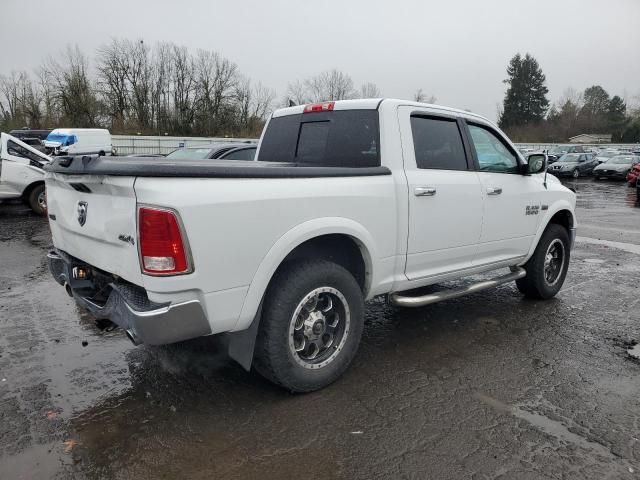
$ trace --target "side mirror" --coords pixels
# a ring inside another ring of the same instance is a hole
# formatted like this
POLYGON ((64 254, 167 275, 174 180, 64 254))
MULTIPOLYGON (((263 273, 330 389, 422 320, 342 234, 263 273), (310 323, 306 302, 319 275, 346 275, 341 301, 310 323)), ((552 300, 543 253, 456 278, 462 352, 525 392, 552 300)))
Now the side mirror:
POLYGON ((526 173, 530 175, 540 173, 545 171, 547 167, 547 158, 545 154, 533 154, 528 157, 528 164, 527 168, 526 173))

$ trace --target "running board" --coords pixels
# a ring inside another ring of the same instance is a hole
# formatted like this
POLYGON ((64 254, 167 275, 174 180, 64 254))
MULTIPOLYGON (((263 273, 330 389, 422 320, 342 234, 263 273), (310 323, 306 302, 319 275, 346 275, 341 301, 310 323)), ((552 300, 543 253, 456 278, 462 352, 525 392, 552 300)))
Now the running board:
POLYGON ((442 301, 456 298, 487 289, 506 283, 520 279, 526 276, 526 270, 520 267, 511 267, 511 273, 492 279, 472 284, 461 288, 455 289, 445 290, 426 295, 414 297, 404 296, 399 293, 394 293, 390 295, 389 300, 392 305, 403 307, 420 307, 442 301))

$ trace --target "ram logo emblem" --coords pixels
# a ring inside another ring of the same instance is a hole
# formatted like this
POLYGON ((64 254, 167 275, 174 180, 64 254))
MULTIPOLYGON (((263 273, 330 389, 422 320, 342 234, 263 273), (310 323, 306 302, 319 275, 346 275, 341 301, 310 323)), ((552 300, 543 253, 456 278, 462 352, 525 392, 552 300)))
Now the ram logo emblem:
POLYGON ((88 206, 88 203, 84 201, 80 201, 79 203, 78 201, 77 212, 77 219, 80 226, 84 226, 86 222, 88 206))

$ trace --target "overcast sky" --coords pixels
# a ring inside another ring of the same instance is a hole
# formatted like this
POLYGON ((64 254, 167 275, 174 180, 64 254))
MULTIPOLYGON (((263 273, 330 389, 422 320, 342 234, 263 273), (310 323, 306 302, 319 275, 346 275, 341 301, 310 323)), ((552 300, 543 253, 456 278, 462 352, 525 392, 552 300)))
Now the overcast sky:
POLYGON ((336 1, 272 0, 268 1, 172 0, 62 0, 1 0, 3 21, 0 30, 0 73, 34 69, 46 56, 58 53, 68 44, 77 44, 91 56, 97 47, 112 37, 142 39, 147 43, 169 41, 189 47, 215 50, 238 64, 241 72, 276 90, 279 99, 284 96, 288 82, 314 75, 320 71, 335 68, 350 74, 357 86, 368 81, 376 83, 385 97, 410 98, 419 87, 436 97, 439 104, 469 109, 495 120, 497 104, 503 100, 506 63, 517 52, 534 54, 546 74, 551 100, 556 100, 568 86, 581 90, 600 83, 610 94, 626 95, 628 102, 640 94, 640 0, 342 0, 336 1))

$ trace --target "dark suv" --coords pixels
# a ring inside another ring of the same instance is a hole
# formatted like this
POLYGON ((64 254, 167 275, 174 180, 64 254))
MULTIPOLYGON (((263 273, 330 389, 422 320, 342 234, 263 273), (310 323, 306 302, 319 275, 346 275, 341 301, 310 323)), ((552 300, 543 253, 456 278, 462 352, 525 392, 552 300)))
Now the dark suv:
POLYGON ((547 172, 557 176, 570 176, 574 178, 577 178, 583 175, 590 175, 598 164, 598 163, 593 154, 587 153, 567 153, 559 158, 556 162, 549 166, 547 172))

